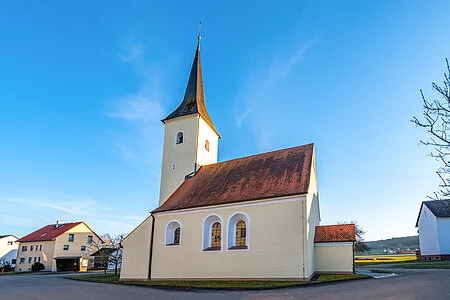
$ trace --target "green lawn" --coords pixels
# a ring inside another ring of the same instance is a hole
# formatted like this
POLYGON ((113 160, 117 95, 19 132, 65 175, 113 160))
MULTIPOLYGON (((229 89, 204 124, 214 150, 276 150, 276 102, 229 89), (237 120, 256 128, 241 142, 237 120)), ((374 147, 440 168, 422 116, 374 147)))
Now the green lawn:
MULTIPOLYGON (((5 272, 4 275, 20 275, 25 274, 29 274, 33 273, 31 271, 27 271, 21 272, 9 271, 11 272, 5 272)), ((1 273, 0 271, 0 276, 2 276, 1 273)))
POLYGON ((417 261, 417 262, 405 264, 395 264, 391 266, 388 267, 390 268, 405 269, 450 269, 450 261, 438 261, 434 262, 426 261, 428 262, 417 261))
POLYGON ((71 279, 103 283, 119 284, 152 287, 177 288, 188 289, 192 288, 205 289, 266 289, 314 284, 322 282, 330 282, 366 278, 371 278, 368 276, 357 274, 334 275, 332 274, 320 275, 315 282, 291 281, 119 281, 119 275, 108 274, 94 275, 89 274, 85 275, 67 276, 71 279))

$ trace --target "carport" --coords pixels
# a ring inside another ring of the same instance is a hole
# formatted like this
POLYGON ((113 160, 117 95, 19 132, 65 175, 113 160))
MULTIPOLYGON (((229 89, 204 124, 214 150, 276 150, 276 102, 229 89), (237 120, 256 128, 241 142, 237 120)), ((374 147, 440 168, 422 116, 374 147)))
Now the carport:
POLYGON ((56 261, 57 272, 72 271, 79 272, 83 272, 87 271, 88 259, 82 256, 62 256, 54 258, 56 261))

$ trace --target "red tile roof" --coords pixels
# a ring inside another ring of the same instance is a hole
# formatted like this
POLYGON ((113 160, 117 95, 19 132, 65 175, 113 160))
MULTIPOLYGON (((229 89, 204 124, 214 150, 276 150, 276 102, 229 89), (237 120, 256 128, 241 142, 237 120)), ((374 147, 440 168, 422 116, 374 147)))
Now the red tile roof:
POLYGON ((293 195, 307 194, 310 181, 314 144, 300 146, 222 162, 201 167, 194 177, 186 179, 176 191, 159 207, 152 212, 158 212, 223 204, 293 195))
POLYGON ((315 229, 315 236, 314 243, 337 242, 345 242, 356 241, 356 232, 354 224, 342 224, 340 225, 316 226, 315 229))
POLYGON ((84 222, 74 222, 72 223, 63 223, 58 227, 56 227, 56 224, 51 224, 43 227, 23 237, 15 242, 25 242, 44 241, 48 241, 53 240, 59 236, 63 234, 68 230, 84 222))

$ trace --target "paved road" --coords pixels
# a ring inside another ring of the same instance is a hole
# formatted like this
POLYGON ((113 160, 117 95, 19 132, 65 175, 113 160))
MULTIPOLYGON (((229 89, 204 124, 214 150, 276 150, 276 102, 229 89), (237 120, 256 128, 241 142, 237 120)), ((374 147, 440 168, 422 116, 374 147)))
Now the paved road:
POLYGON ((290 288, 261 291, 219 291, 215 292, 168 290, 127 286, 103 284, 76 281, 65 279, 62 274, 46 275, 20 275, 0 276, 0 299, 66 299, 70 300, 107 299, 211 299, 219 300, 224 299, 348 299, 450 299, 450 269, 442 270, 396 270, 401 274, 395 277, 376 279, 359 280, 300 288, 290 288))

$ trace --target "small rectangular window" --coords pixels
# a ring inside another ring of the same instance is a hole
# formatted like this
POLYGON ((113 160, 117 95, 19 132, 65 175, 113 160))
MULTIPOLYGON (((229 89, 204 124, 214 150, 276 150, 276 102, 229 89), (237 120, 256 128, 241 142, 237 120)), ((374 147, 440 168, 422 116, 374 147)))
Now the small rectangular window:
POLYGON ((88 244, 91 244, 93 241, 93 236, 88 236, 87 241, 88 244))
POLYGON ((25 258, 20 258, 20 264, 23 264, 25 262, 25 258))
POLYGON ((41 261, 41 257, 38 257, 38 262, 40 262, 41 261))
POLYGON ((69 250, 69 245, 64 245, 63 248, 63 250, 69 250))
POLYGON ((85 251, 86 250, 86 246, 82 245, 81 247, 81 251, 85 251))
POLYGON ((16 264, 16 259, 12 259, 11 263, 14 264, 16 264))
POLYGON ((74 242, 74 234, 69 234, 68 241, 70 242, 74 242))
POLYGON ((42 245, 39 246, 39 251, 43 250, 42 249, 42 245))
POLYGON ((34 246, 32 244, 30 247, 30 252, 34 250, 34 246))
POLYGON ((27 246, 22 246, 22 250, 20 251, 27 251, 27 246))
POLYGON ((37 257, 34 257, 34 262, 36 262, 37 261, 37 257))
POLYGON ((6 243, 10 246, 14 244, 13 243, 12 241, 8 241, 8 243, 6 243))
POLYGON ((31 263, 32 261, 32 257, 29 257, 28 259, 28 263, 31 263))

